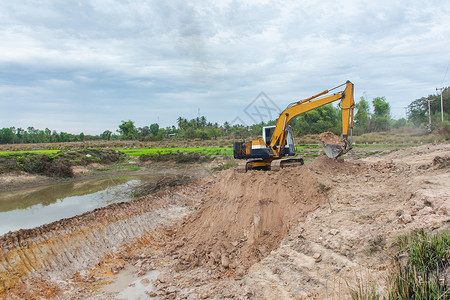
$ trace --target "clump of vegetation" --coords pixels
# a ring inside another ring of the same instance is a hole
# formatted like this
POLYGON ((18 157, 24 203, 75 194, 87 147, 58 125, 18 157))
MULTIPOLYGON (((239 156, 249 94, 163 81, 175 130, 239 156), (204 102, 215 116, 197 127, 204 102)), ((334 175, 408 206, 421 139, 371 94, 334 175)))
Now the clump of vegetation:
POLYGON ((386 237, 383 235, 377 235, 377 236, 369 240, 369 248, 368 250, 370 254, 383 250, 386 245, 386 237))
POLYGON ((445 121, 441 123, 438 129, 438 134, 442 137, 447 141, 449 141, 450 139, 450 122, 446 121, 445 121))
POLYGON ((437 166, 438 169, 441 169, 446 168, 450 166, 450 157, 444 157, 436 156, 433 160, 433 165, 437 166))
POLYGON ((55 177, 73 177, 72 165, 86 165, 92 163, 102 163, 106 164, 119 161, 125 158, 125 154, 112 150, 83 149, 76 151, 59 151, 57 152, 49 151, 45 154, 39 154, 42 152, 14 152, 2 153, 0 156, 0 173, 12 171, 24 171, 31 174, 40 174, 55 177))
POLYGON ((70 162, 63 160, 53 158, 46 155, 28 155, 19 160, 18 166, 23 168, 23 172, 24 171, 31 174, 43 174, 48 176, 61 177, 73 177, 73 173, 70 162))
POLYGON ((156 181, 152 182, 147 182, 142 184, 135 188, 131 194, 134 198, 145 196, 170 187, 178 186, 187 184, 193 181, 193 177, 185 175, 177 175, 175 176, 166 176, 162 177, 156 181))
POLYGON ((450 283, 446 274, 449 270, 450 248, 450 236, 447 232, 443 232, 432 235, 421 229, 407 235, 403 235, 399 237, 396 244, 398 249, 397 260, 397 269, 392 276, 389 292, 389 299, 448 299, 450 296, 450 283), (399 257, 405 256, 405 260, 403 263, 399 257))
POLYGON ((214 168, 215 171, 220 171, 229 169, 234 167, 238 165, 237 161, 228 161, 223 164, 221 164, 214 168))
POLYGON ((357 280, 356 287, 351 287, 347 282, 347 286, 349 290, 351 299, 354 300, 375 300, 382 299, 381 295, 379 294, 378 289, 375 283, 373 281, 369 284, 367 284, 361 281, 362 280, 357 280))
MULTIPOLYGON (((399 236, 394 244, 396 252, 394 256, 394 265, 388 280, 386 296, 385 294, 384 298, 373 283, 368 284, 357 279, 357 288, 347 285, 352 299, 388 299, 392 300, 409 299, 450 299, 450 293, 449 271, 450 265, 450 234, 445 231, 434 234, 427 233, 424 229, 420 229, 412 232, 412 233, 399 236)), ((377 250, 384 248, 384 239, 377 238, 376 240, 371 241, 371 246, 375 245, 377 250)))
POLYGON ((203 155, 199 153, 183 152, 172 152, 168 153, 158 153, 151 155, 144 154, 138 157, 141 162, 150 161, 158 162, 165 161, 163 162, 172 161, 178 163, 185 163, 206 162, 212 160, 213 158, 209 156, 203 155))

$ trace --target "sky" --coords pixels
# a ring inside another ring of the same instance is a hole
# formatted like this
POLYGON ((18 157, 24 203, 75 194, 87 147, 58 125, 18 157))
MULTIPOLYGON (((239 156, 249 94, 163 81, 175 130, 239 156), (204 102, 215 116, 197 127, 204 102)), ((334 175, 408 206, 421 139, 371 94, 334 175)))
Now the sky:
POLYGON ((249 126, 253 121, 245 111, 262 94, 282 110, 291 102, 306 98, 350 80, 355 84, 355 102, 363 96, 369 99, 384 96, 390 104, 392 118, 404 118, 406 106, 416 99, 437 93, 436 88, 450 85, 450 1, 381 0, 373 1, 342 0, 338 1, 309 1, 300 0, 272 1, 254 0, 250 1, 110 0, 73 1, 57 0, 0 0, 0 127, 32 127, 74 133, 99 134, 108 129, 115 133, 122 121, 132 120, 139 128, 156 122, 162 127, 176 125, 178 116, 189 119, 202 115, 210 122, 242 122, 249 126))

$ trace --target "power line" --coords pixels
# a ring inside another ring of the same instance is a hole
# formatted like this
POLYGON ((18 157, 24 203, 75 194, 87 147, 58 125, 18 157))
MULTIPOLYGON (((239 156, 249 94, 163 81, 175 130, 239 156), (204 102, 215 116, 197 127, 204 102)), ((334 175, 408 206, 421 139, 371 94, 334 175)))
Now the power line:
POLYGON ((442 84, 444 84, 448 70, 450 65, 450 60, 447 66, 445 74, 443 79, 442 84))

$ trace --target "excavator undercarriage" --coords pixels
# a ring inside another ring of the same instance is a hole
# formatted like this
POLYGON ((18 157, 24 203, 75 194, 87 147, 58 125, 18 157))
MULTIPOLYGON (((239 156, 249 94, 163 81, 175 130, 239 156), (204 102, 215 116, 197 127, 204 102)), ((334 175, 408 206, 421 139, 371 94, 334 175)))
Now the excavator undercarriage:
POLYGON ((267 170, 278 171, 283 168, 287 168, 298 167, 304 164, 303 158, 284 158, 270 161, 265 161, 260 159, 248 160, 243 161, 239 163, 237 167, 237 171, 243 173, 247 172, 249 170, 267 170))

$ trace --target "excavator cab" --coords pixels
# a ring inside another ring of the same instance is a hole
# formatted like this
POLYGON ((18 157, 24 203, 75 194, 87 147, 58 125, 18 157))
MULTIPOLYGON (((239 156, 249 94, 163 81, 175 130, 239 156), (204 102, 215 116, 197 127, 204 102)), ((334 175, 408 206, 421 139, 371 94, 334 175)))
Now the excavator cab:
MULTIPOLYGON (((235 158, 239 159, 260 158, 269 158, 273 157, 273 153, 270 149, 270 145, 275 126, 267 126, 262 128, 262 138, 251 142, 234 142, 234 149, 233 153, 235 158)), ((287 135, 284 150, 282 153, 283 156, 295 156, 295 145, 293 136, 293 132, 291 126, 287 126, 287 135)))
MULTIPOLYGON (((287 128, 287 134, 284 152, 285 157, 286 156, 294 156, 295 154, 295 146, 292 128, 293 127, 289 126, 287 128)), ((263 127, 263 139, 268 147, 270 147, 272 136, 275 130, 275 126, 267 126, 263 127)))

